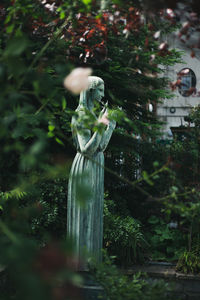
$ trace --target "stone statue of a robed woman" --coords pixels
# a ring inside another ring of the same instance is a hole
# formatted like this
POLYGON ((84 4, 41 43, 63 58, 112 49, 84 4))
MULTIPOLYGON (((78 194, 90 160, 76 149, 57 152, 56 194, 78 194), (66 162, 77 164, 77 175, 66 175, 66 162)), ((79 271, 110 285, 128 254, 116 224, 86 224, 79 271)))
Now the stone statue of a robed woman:
POLYGON ((108 120, 106 108, 103 108, 99 116, 95 116, 94 109, 95 101, 101 102, 102 97, 104 97, 104 82, 101 78, 94 76, 89 76, 89 86, 87 90, 81 92, 80 97, 79 105, 76 110, 76 114, 72 119, 72 131, 77 151, 77 153, 73 162, 69 178, 68 189, 68 205, 67 224, 68 236, 72 237, 74 241, 76 254, 77 270, 87 270, 87 259, 92 256, 97 262, 101 262, 101 253, 103 238, 103 213, 104 191, 104 151, 108 144, 116 124, 114 120, 108 120), (104 125, 102 130, 94 131, 80 121, 84 119, 88 111, 97 123, 102 122, 104 125), (84 206, 78 201, 78 196, 80 193, 81 184, 83 186, 87 185, 89 189, 88 197, 84 206))

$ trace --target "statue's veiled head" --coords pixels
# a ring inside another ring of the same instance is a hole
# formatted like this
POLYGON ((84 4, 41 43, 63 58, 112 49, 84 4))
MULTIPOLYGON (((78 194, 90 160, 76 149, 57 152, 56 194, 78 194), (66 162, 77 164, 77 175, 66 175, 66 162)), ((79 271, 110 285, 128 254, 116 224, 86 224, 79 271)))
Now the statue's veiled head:
POLYGON ((100 101, 104 95, 104 82, 100 77, 94 76, 89 76, 88 78, 89 82, 89 86, 88 91, 89 89, 90 93, 93 93, 93 100, 95 100, 100 101))
POLYGON ((88 78, 89 82, 89 86, 87 90, 82 92, 80 96, 80 104, 88 108, 89 108, 90 104, 89 102, 92 101, 92 102, 97 101, 99 101, 99 103, 104 96, 104 82, 100 77, 94 76, 89 76, 88 78))

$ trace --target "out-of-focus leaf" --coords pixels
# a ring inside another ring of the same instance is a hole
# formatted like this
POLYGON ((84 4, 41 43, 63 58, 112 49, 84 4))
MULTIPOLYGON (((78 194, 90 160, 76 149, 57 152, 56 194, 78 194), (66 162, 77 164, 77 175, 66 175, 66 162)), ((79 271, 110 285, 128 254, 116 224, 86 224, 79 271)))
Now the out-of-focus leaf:
POLYGON ((51 124, 51 125, 48 126, 48 130, 51 132, 54 131, 55 127, 55 126, 51 124))
POLYGON ((82 1, 85 5, 89 5, 92 1, 93 0, 82 0, 82 1))
POLYGON ((66 100, 63 96, 62 101, 62 109, 65 110, 66 108, 67 102, 66 104, 66 100))
POLYGON ((55 139, 58 144, 60 144, 64 146, 64 144, 60 139, 56 137, 56 139, 55 139))
POLYGON ((27 38, 23 36, 19 37, 15 37, 8 42, 6 49, 4 53, 5 56, 18 56, 22 54, 28 46, 29 44, 29 42, 27 38))

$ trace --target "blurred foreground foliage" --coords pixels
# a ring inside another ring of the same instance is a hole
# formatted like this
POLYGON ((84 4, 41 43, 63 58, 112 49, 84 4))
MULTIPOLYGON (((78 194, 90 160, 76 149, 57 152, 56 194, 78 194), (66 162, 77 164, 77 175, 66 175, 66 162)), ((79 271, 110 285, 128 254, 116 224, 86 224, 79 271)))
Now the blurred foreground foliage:
POLYGON ((0 103, 1 107, 0 118, 0 138, 1 142, 0 157, 0 207, 1 211, 0 230, 1 268, 6 268, 1 273, 1 299, 78 299, 80 296, 76 286, 81 282, 81 278, 75 273, 73 265, 74 257, 71 241, 66 240, 66 181, 71 160, 70 153, 74 151, 69 140, 71 114, 69 100, 71 96, 67 94, 63 87, 63 79, 73 66, 69 63, 64 63, 67 49, 66 41, 57 38, 59 34, 54 27, 46 26, 52 21, 52 17, 43 6, 40 1, 2 1, 0 5, 0 23, 1 27, 0 38, 0 103), (49 35, 53 36, 49 43, 49 35))

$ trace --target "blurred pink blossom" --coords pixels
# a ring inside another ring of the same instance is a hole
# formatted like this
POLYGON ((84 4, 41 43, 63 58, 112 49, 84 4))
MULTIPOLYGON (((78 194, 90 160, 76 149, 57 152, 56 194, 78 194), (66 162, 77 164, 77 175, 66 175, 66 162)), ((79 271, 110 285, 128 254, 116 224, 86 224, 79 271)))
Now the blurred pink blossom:
POLYGON ((153 62, 155 59, 155 54, 152 54, 150 57, 150 62, 153 62))
POLYGON ((158 32, 155 32, 153 36, 154 36, 155 39, 158 39, 160 36, 161 31, 156 31, 158 32))
POLYGON ((98 121, 98 122, 103 124, 107 126, 109 125, 109 122, 107 110, 103 115, 98 121))
POLYGON ((80 94, 80 92, 87 89, 89 85, 88 76, 90 76, 92 72, 92 69, 88 68, 84 68, 78 67, 80 68, 75 68, 64 80, 64 86, 74 94, 80 94))
POLYGON ((167 14, 172 18, 176 17, 175 16, 175 15, 172 9, 168 8, 169 9, 166 9, 167 14))
POLYGON ((164 51, 162 50, 166 50, 168 46, 167 42, 164 42, 159 45, 159 50, 164 51))

